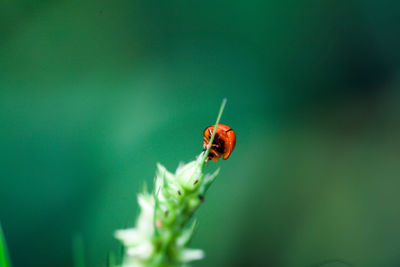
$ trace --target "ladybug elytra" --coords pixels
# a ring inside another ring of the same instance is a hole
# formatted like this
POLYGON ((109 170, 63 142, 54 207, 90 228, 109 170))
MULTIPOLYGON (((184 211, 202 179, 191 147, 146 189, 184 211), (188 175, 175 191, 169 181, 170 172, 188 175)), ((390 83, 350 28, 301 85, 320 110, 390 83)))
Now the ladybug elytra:
MULTIPOLYGON (((221 156, 222 156, 224 160, 228 159, 232 152, 235 146, 236 142, 236 136, 232 128, 226 125, 222 124, 218 124, 215 135, 208 157, 206 161, 210 160, 210 159, 214 161, 218 161, 221 156)), ((203 146, 206 151, 209 144, 215 125, 206 128, 203 133, 203 146)))

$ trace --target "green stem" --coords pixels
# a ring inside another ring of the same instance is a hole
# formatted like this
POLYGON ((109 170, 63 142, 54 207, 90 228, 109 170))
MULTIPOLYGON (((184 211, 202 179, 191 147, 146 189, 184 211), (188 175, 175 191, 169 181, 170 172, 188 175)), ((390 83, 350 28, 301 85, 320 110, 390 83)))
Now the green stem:
POLYGON ((228 99, 224 98, 221 104, 219 112, 217 118, 212 135, 210 139, 210 141, 207 149, 204 155, 203 161, 202 161, 201 165, 201 169, 203 169, 203 167, 208 156, 215 136, 217 127, 221 118, 222 114, 226 104, 227 100, 228 99))

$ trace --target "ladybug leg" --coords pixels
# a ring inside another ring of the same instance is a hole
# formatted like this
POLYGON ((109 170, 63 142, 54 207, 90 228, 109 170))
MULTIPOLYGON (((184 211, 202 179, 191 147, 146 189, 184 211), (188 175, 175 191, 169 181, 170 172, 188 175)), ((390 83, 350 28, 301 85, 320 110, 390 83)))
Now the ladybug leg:
POLYGON ((204 136, 203 139, 203 148, 206 150, 209 146, 209 139, 204 136))
POLYGON ((204 138, 204 142, 202 143, 204 143, 204 147, 207 148, 210 146, 209 141, 208 139, 204 138))
MULTIPOLYGON (((215 148, 219 146, 218 145, 213 143, 211 146, 211 148, 215 148)), ((208 145, 205 145, 205 149, 209 149, 207 148, 210 147, 210 144, 206 144, 208 145)))
POLYGON ((210 151, 209 155, 208 156, 205 161, 207 164, 210 159, 212 160, 214 160, 215 156, 215 154, 214 153, 210 151))
MULTIPOLYGON (((203 147, 204 149, 208 149, 209 146, 210 148, 209 139, 204 136, 203 139, 203 147)), ((218 145, 214 143, 210 146, 213 148, 214 147, 218 147, 218 145)))
POLYGON ((211 157, 210 155, 208 159, 210 159, 216 162, 218 161, 221 156, 221 153, 218 152, 213 149, 212 153, 212 155, 210 151, 211 157))

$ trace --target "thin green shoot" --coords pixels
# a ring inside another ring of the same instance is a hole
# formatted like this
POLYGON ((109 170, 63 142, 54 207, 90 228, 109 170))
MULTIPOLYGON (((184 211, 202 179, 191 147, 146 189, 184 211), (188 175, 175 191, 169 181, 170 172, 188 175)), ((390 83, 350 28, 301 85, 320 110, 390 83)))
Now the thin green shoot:
POLYGON ((213 143, 216 132, 216 130, 218 126, 220 120, 224 109, 226 104, 227 100, 228 99, 224 98, 221 104, 219 112, 217 118, 212 135, 210 139, 210 141, 207 148, 206 152, 205 152, 203 160, 201 164, 201 169, 203 169, 204 164, 209 154, 212 144, 213 143))

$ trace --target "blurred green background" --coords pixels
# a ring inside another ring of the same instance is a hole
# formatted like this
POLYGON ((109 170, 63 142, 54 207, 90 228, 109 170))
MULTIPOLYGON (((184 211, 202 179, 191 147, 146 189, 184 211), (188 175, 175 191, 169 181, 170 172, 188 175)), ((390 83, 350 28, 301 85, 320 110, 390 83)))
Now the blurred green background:
MULTIPOLYGON (((222 97, 228 97, 228 103, 221 121, 235 129, 237 136, 237 147, 228 161, 208 164, 209 171, 221 166, 221 173, 197 215, 200 225, 192 247, 205 249, 207 257, 193 266, 306 266, 329 259, 341 259, 359 266, 400 266, 400 260, 400 85, 400 1, 353 1, 136 1, 132 0, 102 1, 5 1, 0 1, 0 217, 14 266, 72 266, 73 236, 81 236, 84 243, 86 260, 89 266, 104 266, 108 251, 119 251, 119 244, 113 237, 114 230, 133 225, 137 211, 136 195, 144 182, 152 183, 157 161, 173 171, 179 162, 192 160, 202 150, 202 130, 214 122, 222 97)), ((337 262, 328 266, 344 266, 337 262)))

